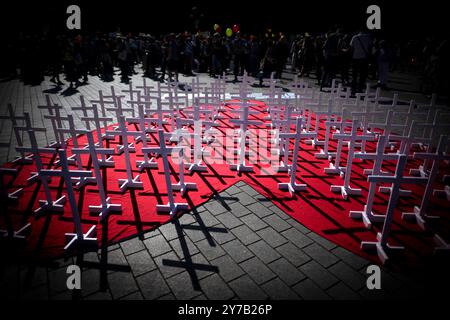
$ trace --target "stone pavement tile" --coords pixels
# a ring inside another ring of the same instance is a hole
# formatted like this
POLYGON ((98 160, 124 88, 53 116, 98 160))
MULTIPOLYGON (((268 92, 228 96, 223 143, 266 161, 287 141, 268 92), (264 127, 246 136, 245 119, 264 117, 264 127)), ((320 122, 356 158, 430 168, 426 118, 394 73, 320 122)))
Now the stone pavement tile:
POLYGON ((366 286, 366 278, 359 273, 343 262, 339 260, 339 262, 332 266, 327 269, 332 273, 345 284, 350 288, 355 291, 357 291, 366 286))
POLYGON ((185 259, 185 256, 191 256, 196 254, 199 253, 199 250, 189 238, 185 236, 182 237, 171 241, 170 240, 170 244, 173 249, 173 251, 177 254, 180 259, 185 259))
POLYGON ((182 261, 173 251, 157 257, 153 259, 158 269, 165 278, 171 277, 172 276, 183 271, 185 269, 178 267, 176 267, 172 265, 173 263, 177 264, 182 262, 182 261))
POLYGON ((278 247, 283 244, 287 243, 288 241, 287 239, 280 235, 280 233, 270 227, 263 229, 256 232, 260 237, 272 247, 274 248, 278 247))
MULTIPOLYGON (((118 249, 111 251, 110 250, 107 254, 107 261, 108 265, 117 266, 121 266, 125 267, 128 266, 128 263, 123 252, 120 247, 118 249)), ((113 272, 113 270, 108 270, 108 274, 109 273, 113 272)), ((100 259, 102 259, 101 255, 100 254, 100 259)))
POLYGON ((310 238, 323 247, 327 250, 330 251, 335 248, 337 247, 337 245, 326 239, 313 232, 309 232, 311 233, 308 233, 308 237, 310 238))
POLYGON ((272 212, 282 219, 286 221, 286 220, 291 219, 290 216, 283 211, 278 207, 271 202, 270 203, 268 207, 272 212))
POLYGON ((248 275, 245 275, 241 277, 230 282, 229 285, 239 298, 243 300, 260 300, 267 299, 267 294, 263 291, 252 281, 248 275))
POLYGON ((330 300, 331 298, 328 294, 319 287, 312 281, 309 279, 305 279, 293 287, 293 290, 302 298, 306 300, 330 300))
POLYGON ((211 232, 211 235, 214 240, 219 244, 224 244, 228 242, 236 239, 235 235, 223 225, 220 224, 214 227, 221 229, 220 230, 220 232, 211 232))
POLYGON ((208 230, 209 228, 206 226, 195 223, 193 224, 189 225, 184 225, 183 228, 183 232, 195 243, 206 238, 208 235, 210 238, 213 232, 208 230))
POLYGON ((261 288, 269 295, 270 299, 277 300, 296 300, 300 299, 298 295, 293 291, 284 283, 278 278, 276 278, 272 280, 262 285, 261 284, 261 288))
POLYGON ((138 237, 134 237, 134 238, 127 240, 121 242, 120 245, 125 255, 133 254, 134 253, 145 249, 145 246, 142 240, 138 237))
POLYGON ((241 219, 248 227, 254 231, 257 231, 267 227, 268 225, 260 218, 254 214, 252 213, 253 214, 249 214, 241 218, 241 219))
POLYGON ((300 248, 303 248, 313 243, 313 240, 312 240, 308 237, 296 229, 295 228, 291 228, 281 233, 284 237, 291 241, 292 243, 300 248))
POLYGON ((339 259, 330 252, 325 249, 321 246, 316 243, 312 243, 312 244, 304 248, 303 247, 303 251, 311 257, 317 262, 320 263, 323 267, 327 268, 331 266, 339 261, 339 259))
POLYGON ((348 287, 343 283, 341 282, 327 290, 327 292, 333 299, 338 300, 361 300, 362 297, 354 291, 348 287))
POLYGON ((120 300, 131 300, 135 301, 138 300, 142 300, 144 299, 141 292, 140 291, 136 291, 121 298, 120 300))
POLYGON ((249 249, 260 259, 265 263, 269 263, 281 257, 279 253, 267 244, 265 241, 261 240, 248 246, 249 249))
POLYGON ((233 195, 241 192, 241 189, 236 186, 237 185, 233 185, 227 189, 226 190, 228 194, 233 195))
POLYGON ((153 300, 166 294, 170 293, 170 290, 161 274, 158 269, 153 271, 149 272, 136 278, 137 283, 145 299, 149 300, 153 300))
POLYGON ((260 218, 263 218, 272 214, 274 213, 269 209, 260 203, 258 202, 257 202, 246 206, 246 207, 257 216, 260 218))
POLYGON ((108 275, 108 283, 113 299, 117 299, 122 297, 135 291, 139 289, 138 288, 135 280, 131 273, 132 272, 115 272, 108 275))
POLYGON ((219 272, 219 270, 217 266, 212 263, 209 262, 203 255, 199 253, 191 257, 185 261, 183 261, 183 268, 181 268, 182 271, 187 270, 191 270, 195 273, 195 277, 199 278, 197 279, 202 279, 211 275, 212 274, 219 272))
POLYGON ((275 214, 271 214, 271 215, 264 217, 263 220, 274 229, 279 232, 282 232, 290 228, 292 228, 292 226, 282 219, 282 218, 275 214))
POLYGON ((282 280, 289 286, 292 286, 297 283, 305 279, 307 277, 295 267, 288 261, 284 258, 281 258, 269 264, 268 267, 282 280))
POLYGON ((365 259, 360 257, 353 253, 341 247, 336 247, 336 248, 332 250, 332 253, 356 270, 361 270, 361 269, 369 264, 369 261, 365 259))
POLYGON ((260 195, 256 190, 249 185, 247 184, 248 185, 241 186, 240 189, 245 192, 249 195, 253 197, 255 197, 259 195, 260 195))
POLYGON ((228 212, 221 214, 216 216, 216 217, 226 228, 230 230, 243 224, 243 222, 239 219, 229 212, 228 212))
POLYGON ((201 280, 200 285, 201 289, 208 299, 213 300, 228 300, 234 297, 234 293, 219 275, 215 274, 201 280))
POLYGON ((210 261, 219 257, 226 254, 226 252, 222 249, 220 245, 216 244, 213 240, 212 244, 205 239, 200 241, 196 243, 196 245, 200 252, 204 255, 206 259, 210 261))
POLYGON ((156 236, 145 240, 144 243, 147 248, 152 256, 152 257, 156 257, 158 256, 166 253, 172 251, 172 249, 165 238, 161 235, 156 236))
MULTIPOLYGON (((172 277, 166 280, 170 288, 177 300, 188 300, 193 298, 201 294, 201 291, 194 288, 194 284, 192 283, 192 279, 187 271, 183 271, 183 272, 172 277)), ((199 286, 199 283, 197 283, 196 286, 199 286)))
POLYGON ((162 234, 160 232, 158 229, 155 229, 144 233, 144 238, 146 239, 151 238, 162 234))
POLYGON ((247 206, 256 202, 258 201, 254 198, 250 196, 246 193, 245 192, 241 192, 234 195, 232 196, 236 197, 239 202, 240 203, 244 206, 247 206))
POLYGON ((250 258, 254 256, 254 254, 250 251, 248 247, 244 246, 239 240, 234 240, 222 245, 222 248, 238 263, 239 263, 250 258))
POLYGON ((216 266, 219 270, 218 274, 227 282, 228 282, 237 278, 245 274, 245 273, 239 265, 235 262, 233 260, 230 256, 226 255, 225 255, 211 261, 211 265, 216 266))
POLYGON ((157 267, 156 266, 153 260, 147 250, 145 250, 129 255, 126 257, 133 273, 135 277, 155 269, 157 267))
POLYGON ((248 185, 246 183, 242 181, 238 181, 235 185, 236 186, 240 188, 240 187, 248 185))
POLYGON ((311 232, 311 230, 310 230, 301 224, 297 221, 290 217, 285 220, 287 222, 297 230, 306 235, 307 234, 311 232))
POLYGON ((184 213, 180 218, 179 216, 179 221, 181 225, 186 225, 194 223, 197 221, 196 217, 192 211, 190 212, 188 212, 184 213))
POLYGON ((306 275, 309 278, 314 281, 317 285, 323 289, 327 289, 339 281, 336 277, 323 267, 319 264, 313 260, 301 266, 300 267, 300 271, 306 275))
POLYGON ((82 271, 81 280, 81 292, 82 296, 86 296, 91 294, 99 290, 100 290, 100 270, 98 269, 86 269, 82 271))
POLYGON ((244 245, 248 245, 257 241, 261 238, 253 231, 245 225, 243 225, 236 228, 231 231, 244 245))
POLYGON ((174 239, 177 239, 179 235, 178 233, 178 229, 180 233, 182 229, 180 225, 181 224, 178 220, 177 223, 172 223, 170 222, 160 226, 159 229, 159 230, 164 237, 167 241, 170 241, 174 239), (178 227, 177 225, 178 223, 178 227))
POLYGON ((219 201, 215 200, 210 200, 204 204, 205 208, 214 216, 224 213, 228 211, 227 207, 223 205, 224 204, 219 201))
POLYGON ((232 214, 238 218, 242 217, 252 212, 246 207, 241 204, 242 203, 236 202, 236 203, 230 204, 230 209, 232 214))
POLYGON ((250 259, 243 262, 239 264, 242 269, 258 284, 264 283, 277 276, 266 266, 264 262, 255 257, 250 259))
POLYGON ((83 262, 86 262, 99 263, 99 256, 97 252, 88 252, 83 254, 83 262))
POLYGON ((311 259, 312 258, 305 254, 302 250, 295 246, 291 243, 287 243, 275 249, 282 255, 280 256, 282 256, 288 260, 296 267, 298 267, 306 263, 311 260, 311 259))
MULTIPOLYGON (((199 219, 201 219, 204 225, 208 227, 214 226, 220 224, 220 223, 210 211, 206 210, 199 214, 199 219)), ((197 221, 196 223, 198 224, 199 222, 197 221)), ((222 207, 220 204, 219 205, 222 207)), ((223 211, 224 212, 227 210, 223 211)), ((217 212, 216 214, 218 214, 217 212)))

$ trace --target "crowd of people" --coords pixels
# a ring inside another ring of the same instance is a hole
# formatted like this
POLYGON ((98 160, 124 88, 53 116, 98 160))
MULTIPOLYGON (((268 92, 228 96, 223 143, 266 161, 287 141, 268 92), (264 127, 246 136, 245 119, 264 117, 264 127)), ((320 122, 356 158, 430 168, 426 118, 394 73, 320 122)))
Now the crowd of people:
POLYGON ((306 33, 292 37, 269 30, 258 35, 236 32, 231 35, 225 35, 219 32, 174 33, 157 36, 146 34, 97 33, 90 35, 77 36, 61 35, 28 36, 22 35, 7 44, 2 74, 3 78, 20 76, 25 84, 39 84, 45 75, 49 75, 51 81, 58 85, 62 85, 61 75, 68 83, 71 89, 88 82, 88 76, 98 76, 105 81, 113 81, 116 68, 120 68, 121 82, 127 83, 132 75, 137 73, 137 66, 143 68, 144 76, 157 80, 178 80, 178 75, 192 76, 196 73, 207 73, 214 78, 225 73, 232 74, 235 82, 244 71, 261 81, 274 73, 276 79, 280 79, 289 61, 294 72, 303 77, 314 77, 321 88, 329 86, 332 79, 337 78, 345 85, 351 86, 352 94, 363 91, 368 77, 378 81, 377 86, 388 89, 389 72, 395 71, 404 72, 422 72, 424 92, 448 92, 448 41, 439 41, 430 38, 423 41, 393 42, 375 38, 365 30, 354 33, 344 32, 340 27, 326 33, 313 35, 306 33))

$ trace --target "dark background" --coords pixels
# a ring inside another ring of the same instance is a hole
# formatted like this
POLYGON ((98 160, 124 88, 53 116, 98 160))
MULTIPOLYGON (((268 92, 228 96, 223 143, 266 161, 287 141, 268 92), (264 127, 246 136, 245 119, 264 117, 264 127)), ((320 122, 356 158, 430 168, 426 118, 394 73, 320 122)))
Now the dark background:
POLYGON ((200 28, 211 32, 214 22, 222 26, 222 31, 236 23, 240 25, 243 32, 259 32, 269 26, 275 31, 283 31, 289 33, 303 32, 307 31, 311 33, 327 31, 331 27, 338 24, 349 30, 355 30, 357 26, 364 25, 367 18, 366 9, 369 4, 377 4, 381 7, 383 36, 408 39, 421 38, 431 35, 447 39, 447 30, 449 29, 450 11, 446 9, 445 1, 429 0, 423 2, 399 0, 395 1, 347 1, 296 0, 292 1, 280 0, 271 1, 241 0, 184 0, 159 0, 87 1, 83 0, 59 1, 1 1, 1 36, 15 36, 19 31, 38 32, 43 30, 64 31, 67 17, 66 9, 69 4, 79 4, 81 9, 82 32, 105 31, 115 31, 120 27, 121 31, 134 33, 141 32, 157 34, 165 32, 176 32, 193 29, 190 14, 192 7, 196 6, 203 15, 200 28))

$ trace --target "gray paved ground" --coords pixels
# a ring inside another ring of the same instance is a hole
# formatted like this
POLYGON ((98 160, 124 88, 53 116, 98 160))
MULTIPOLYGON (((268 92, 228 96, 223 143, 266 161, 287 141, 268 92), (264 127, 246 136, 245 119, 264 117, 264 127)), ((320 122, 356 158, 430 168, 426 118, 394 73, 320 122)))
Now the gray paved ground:
POLYGON ((0 279, 0 297, 8 299, 89 299, 317 299, 394 299, 417 298, 431 293, 424 290, 426 278, 412 276, 386 269, 382 271, 382 290, 367 290, 366 283, 368 261, 334 244, 310 231, 287 215, 245 183, 239 182, 178 220, 145 234, 142 239, 135 237, 103 249, 65 260, 61 259, 48 266, 35 266, 10 260, 1 262, 0 279), (69 291, 66 286, 67 266, 74 263, 82 267, 82 290, 69 291), (246 197, 247 205, 242 207, 239 200, 246 197))
MULTIPOLYGON (((382 290, 370 291, 366 288, 366 268, 369 262, 341 248, 313 233, 278 209, 249 186, 240 182, 178 220, 146 234, 142 239, 136 237, 83 256, 66 260, 58 260, 47 266, 24 264, 8 258, 0 258, 0 297, 10 299, 233 299, 363 299, 419 297, 431 293, 424 290, 424 284, 430 281, 425 275, 409 275, 385 269, 382 276, 382 290), (82 290, 69 291, 66 286, 67 266, 74 263, 82 265, 82 290)), ((43 112, 34 107, 38 104, 43 104, 45 91, 53 88, 47 80, 37 87, 23 86, 19 81, 15 81, 0 83, 0 113, 4 115, 6 103, 12 102, 17 113, 29 111, 36 126, 48 126, 48 121, 43 118, 43 112)), ((124 90, 126 85, 120 84, 116 81, 112 83, 104 83, 95 78, 90 79, 91 84, 77 89, 89 99, 97 98, 98 89, 107 90, 111 84, 124 90)), ((52 94, 52 99, 66 107, 79 104, 79 93, 69 96, 59 94, 52 94)), ((1 132, 2 142, 11 141, 11 128, 5 121, 1 132)), ((426 101, 424 96, 402 91, 401 98, 406 99, 413 97, 422 102, 426 101)), ((1 160, 11 160, 14 155, 10 148, 1 152, 1 160)), ((43 136, 39 142, 44 145, 51 140, 51 136, 43 136)), ((139 74, 132 79, 136 85, 143 82, 139 74)), ((75 120, 80 123, 79 112, 75 120)), ((203 75, 201 80, 208 81, 203 75)))

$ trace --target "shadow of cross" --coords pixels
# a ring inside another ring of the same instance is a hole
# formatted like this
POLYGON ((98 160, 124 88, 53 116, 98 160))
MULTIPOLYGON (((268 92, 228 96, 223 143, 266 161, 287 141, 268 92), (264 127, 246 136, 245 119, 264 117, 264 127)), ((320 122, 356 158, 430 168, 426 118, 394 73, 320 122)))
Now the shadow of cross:
MULTIPOLYGON (((183 224, 182 227, 184 229, 193 230, 197 230, 203 232, 208 243, 211 247, 215 247, 216 245, 210 233, 210 232, 225 233, 229 233, 225 228, 215 227, 206 226, 204 222, 189 196, 187 196, 186 199, 189 205, 192 209, 192 213, 194 216, 199 226, 188 224, 183 224)), ((235 197, 223 197, 216 193, 210 199, 216 199, 220 201, 222 205, 229 211, 232 209, 226 204, 225 199, 238 201, 239 199, 235 197)))
POLYGON ((197 291, 201 291, 201 289, 197 273, 197 270, 202 271, 207 271, 211 272, 218 273, 219 271, 218 267, 206 264, 196 263, 193 262, 185 237, 182 231, 182 227, 178 219, 172 221, 175 227, 182 252, 182 256, 180 258, 184 257, 184 261, 179 261, 164 259, 162 260, 162 264, 167 266, 179 268, 185 268, 189 275, 192 283, 193 289, 197 291))

